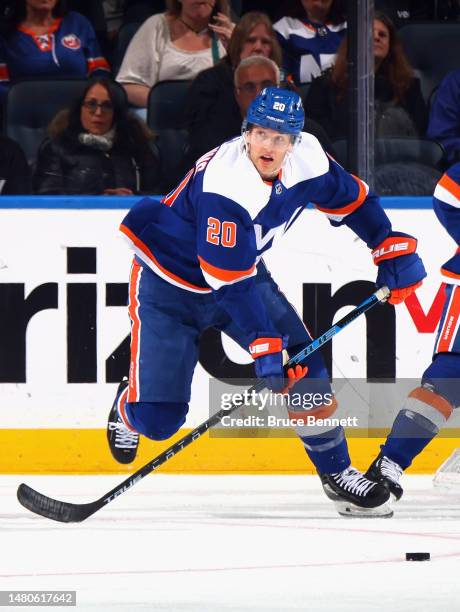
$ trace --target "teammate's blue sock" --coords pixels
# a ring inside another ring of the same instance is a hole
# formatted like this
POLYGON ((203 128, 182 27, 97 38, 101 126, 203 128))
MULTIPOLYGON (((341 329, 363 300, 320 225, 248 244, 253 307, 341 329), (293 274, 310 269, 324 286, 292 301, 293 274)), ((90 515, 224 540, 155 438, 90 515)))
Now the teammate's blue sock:
POLYGON ((381 446, 382 453, 397 463, 404 469, 410 466, 413 460, 428 444, 436 435, 440 429, 433 422, 420 414, 404 409, 399 412, 394 422, 390 433, 387 438, 385 444, 381 446))
POLYGON ((344 431, 341 426, 317 436, 302 436, 301 438, 308 456, 315 466, 319 474, 331 474, 341 472, 350 466, 350 460, 346 441, 344 431))

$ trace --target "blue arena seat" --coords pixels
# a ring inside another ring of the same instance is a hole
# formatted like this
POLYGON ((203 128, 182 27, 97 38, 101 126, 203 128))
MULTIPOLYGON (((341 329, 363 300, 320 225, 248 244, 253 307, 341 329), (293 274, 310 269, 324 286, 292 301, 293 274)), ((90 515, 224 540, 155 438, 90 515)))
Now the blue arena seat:
POLYGON ((33 162, 39 146, 46 135, 46 127, 59 110, 69 106, 74 98, 79 95, 87 84, 86 80, 28 80, 12 84, 8 92, 4 114, 4 132, 21 145, 29 162, 33 162))
POLYGON ((168 80, 157 83, 150 91, 147 112, 147 123, 157 137, 156 143, 160 153, 162 174, 167 190, 173 187, 185 171, 184 164, 184 153, 186 149, 188 133, 185 128, 184 115, 187 93, 191 81, 187 80, 179 81, 168 80))

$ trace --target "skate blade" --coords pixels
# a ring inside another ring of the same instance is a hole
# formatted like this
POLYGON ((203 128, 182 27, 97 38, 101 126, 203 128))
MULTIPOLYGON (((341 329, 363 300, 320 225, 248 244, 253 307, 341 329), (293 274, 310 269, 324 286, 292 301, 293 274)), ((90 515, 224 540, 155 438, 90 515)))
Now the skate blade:
POLYGON ((346 517, 357 518, 391 518, 394 514, 388 501, 387 502, 375 508, 363 508, 346 501, 333 501, 334 504, 339 515, 346 517))

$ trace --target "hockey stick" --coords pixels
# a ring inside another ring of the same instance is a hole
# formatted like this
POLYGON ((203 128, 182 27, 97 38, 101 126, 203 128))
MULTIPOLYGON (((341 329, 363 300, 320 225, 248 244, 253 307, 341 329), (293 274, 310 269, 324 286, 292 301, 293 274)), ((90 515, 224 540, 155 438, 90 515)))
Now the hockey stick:
MULTIPOLYGON (((230 414, 237 409, 238 405, 233 404, 229 409, 221 409, 211 417, 160 454, 99 499, 89 503, 77 504, 56 500, 36 491, 27 485, 22 483, 18 488, 17 496, 20 503, 26 508, 35 513, 56 521, 68 523, 80 522, 89 517, 129 489, 146 476, 155 470, 205 433, 220 421, 223 416, 230 414)), ((374 293, 336 323, 327 331, 312 342, 288 361, 287 366, 298 364, 328 341, 343 328, 378 303, 387 299, 390 293, 388 287, 382 287, 374 293)), ((249 389, 249 393, 262 391, 265 387, 264 380, 259 380, 249 389)))

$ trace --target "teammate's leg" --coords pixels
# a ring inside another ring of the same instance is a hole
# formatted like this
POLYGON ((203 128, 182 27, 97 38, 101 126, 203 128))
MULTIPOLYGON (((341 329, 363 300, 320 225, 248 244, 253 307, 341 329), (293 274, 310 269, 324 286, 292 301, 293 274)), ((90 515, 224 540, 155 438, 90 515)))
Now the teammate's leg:
POLYGON ((403 407, 398 414, 378 457, 373 461, 366 474, 370 478, 385 485, 397 500, 402 496, 403 490, 399 482, 401 475, 437 434, 447 421, 454 407, 460 406, 460 335, 458 331, 460 316, 460 286, 447 285, 446 290, 446 298, 434 348, 434 354, 432 362, 423 374, 420 386, 411 391, 403 407))

